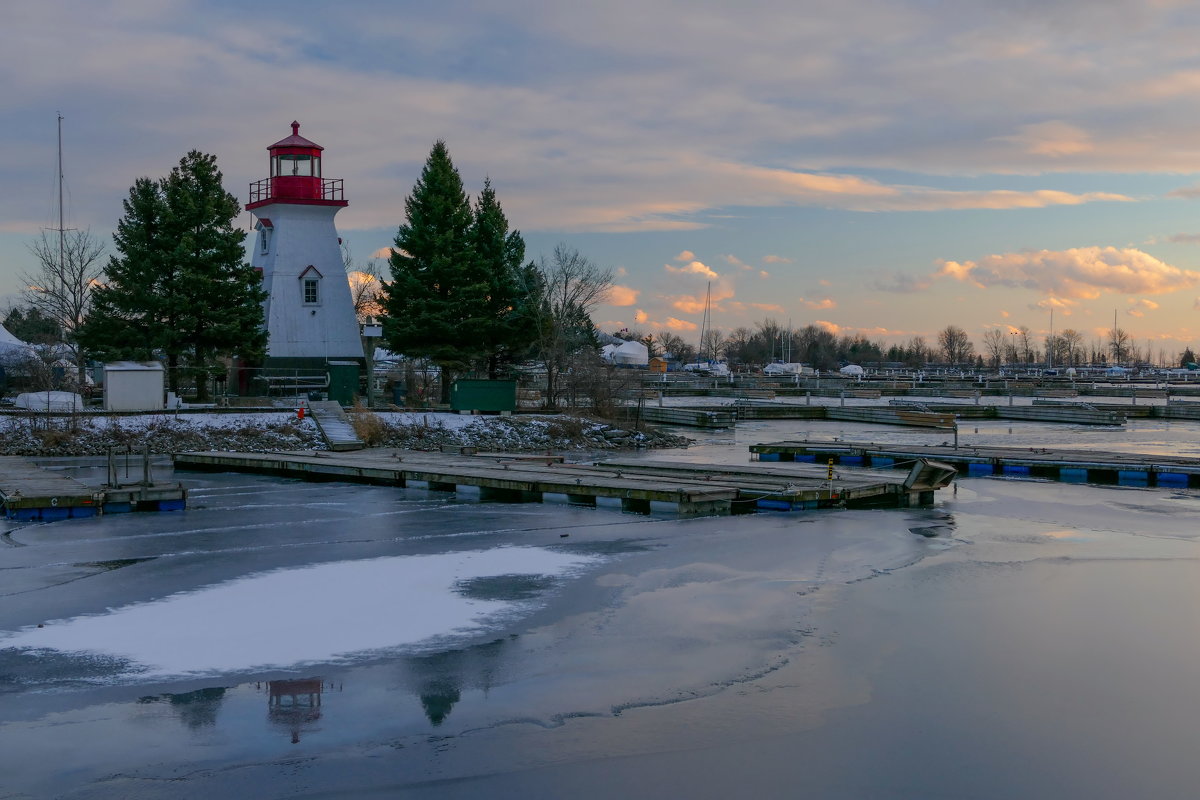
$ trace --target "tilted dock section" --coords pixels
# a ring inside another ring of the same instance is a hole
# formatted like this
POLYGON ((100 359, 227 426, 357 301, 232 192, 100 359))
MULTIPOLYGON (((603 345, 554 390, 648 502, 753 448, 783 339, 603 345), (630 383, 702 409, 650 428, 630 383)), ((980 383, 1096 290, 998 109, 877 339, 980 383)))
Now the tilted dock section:
MULTIPOLYGON (((186 490, 177 483, 155 483, 148 478, 137 483, 121 486, 114 480, 104 487, 90 486, 60 472, 41 467, 30 458, 8 456, 0 458, 0 504, 5 518, 26 521, 48 521, 96 516, 101 513, 118 513, 132 511, 162 511, 183 509, 186 503, 186 490)), ((110 480, 113 473, 110 465, 110 480)))
POLYGON ((936 459, 951 465, 967 476, 1007 475, 1040 477, 1076 483, 1114 483, 1133 486, 1200 487, 1200 459, 1099 451, 971 446, 952 448, 946 446, 892 445, 839 441, 817 441, 808 440, 755 444, 748 449, 758 461, 833 462, 855 466, 888 467, 909 467, 915 459, 936 459))
POLYGON ((175 455, 175 469, 267 473, 313 480, 336 480, 407 487, 415 482, 433 490, 454 491, 461 486, 478 486, 482 501, 539 502, 548 494, 564 496, 569 503, 595 505, 598 498, 618 498, 623 511, 649 514, 652 503, 665 503, 683 516, 732 514, 761 509, 782 510, 836 507, 903 506, 932 504, 935 491, 949 483, 955 470, 945 465, 921 463, 904 477, 876 473, 830 474, 828 469, 797 465, 768 467, 754 464, 738 467, 678 462, 628 461, 581 464, 563 463, 560 458, 487 454, 466 455, 375 448, 346 454, 310 451, 264 453, 191 452, 175 455))
POLYGON ((361 450, 365 445, 358 437, 348 416, 340 404, 335 401, 310 401, 309 408, 318 429, 330 449, 334 451, 361 450))

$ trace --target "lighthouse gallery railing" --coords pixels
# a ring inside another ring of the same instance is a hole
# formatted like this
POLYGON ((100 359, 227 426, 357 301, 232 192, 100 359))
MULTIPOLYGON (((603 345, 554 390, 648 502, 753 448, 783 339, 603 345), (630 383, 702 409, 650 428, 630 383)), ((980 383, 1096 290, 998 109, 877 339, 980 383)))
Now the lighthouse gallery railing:
MULTIPOLYGON (((249 186, 249 205, 281 197, 296 199, 294 194, 290 191, 285 194, 276 194, 272 192, 274 178, 267 178, 252 182, 249 186)), ((316 199, 332 201, 344 201, 343 179, 323 178, 321 182, 320 196, 305 199, 316 199)))

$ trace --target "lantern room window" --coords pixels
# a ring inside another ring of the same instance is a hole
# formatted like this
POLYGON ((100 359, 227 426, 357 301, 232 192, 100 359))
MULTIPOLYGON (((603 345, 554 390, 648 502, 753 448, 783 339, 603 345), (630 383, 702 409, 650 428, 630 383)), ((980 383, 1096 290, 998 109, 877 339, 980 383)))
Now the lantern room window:
POLYGON ((272 167, 272 177, 288 176, 311 177, 320 177, 320 157, 307 154, 278 154, 271 159, 272 167))

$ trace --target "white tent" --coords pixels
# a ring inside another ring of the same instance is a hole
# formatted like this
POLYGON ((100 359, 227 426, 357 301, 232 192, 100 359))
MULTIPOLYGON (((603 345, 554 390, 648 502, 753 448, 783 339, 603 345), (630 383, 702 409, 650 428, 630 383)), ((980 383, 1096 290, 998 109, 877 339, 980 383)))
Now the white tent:
POLYGON ((864 370, 860 365, 848 364, 839 370, 840 374, 848 376, 861 376, 864 374, 864 370))
POLYGON ((34 348, 30 345, 20 340, 12 334, 2 325, 0 325, 0 360, 19 358, 30 356, 34 354, 34 348))

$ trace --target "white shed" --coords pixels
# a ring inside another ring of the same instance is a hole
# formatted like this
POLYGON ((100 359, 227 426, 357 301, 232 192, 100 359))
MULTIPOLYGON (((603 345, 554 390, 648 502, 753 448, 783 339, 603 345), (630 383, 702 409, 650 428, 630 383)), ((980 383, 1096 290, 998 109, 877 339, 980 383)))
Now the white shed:
POLYGON ((158 361, 142 362, 122 361, 105 363, 104 398, 104 408, 108 411, 131 411, 160 410, 164 408, 164 366, 158 361))

